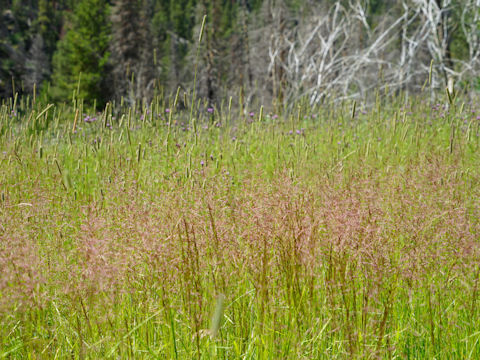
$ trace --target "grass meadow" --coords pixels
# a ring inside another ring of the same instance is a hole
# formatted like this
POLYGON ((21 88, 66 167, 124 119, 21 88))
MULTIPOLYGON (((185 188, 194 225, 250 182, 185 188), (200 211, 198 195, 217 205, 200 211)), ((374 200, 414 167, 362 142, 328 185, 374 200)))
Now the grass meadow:
POLYGON ((480 359, 480 103, 459 99, 430 100, 379 95, 371 106, 349 102, 311 106, 301 102, 278 114, 259 108, 241 112, 227 101, 217 108, 209 108, 201 101, 182 110, 177 98, 156 97, 150 105, 109 105, 100 113, 76 100, 70 105, 53 105, 30 98, 11 99, 0 108, 0 358, 14 359, 480 359))

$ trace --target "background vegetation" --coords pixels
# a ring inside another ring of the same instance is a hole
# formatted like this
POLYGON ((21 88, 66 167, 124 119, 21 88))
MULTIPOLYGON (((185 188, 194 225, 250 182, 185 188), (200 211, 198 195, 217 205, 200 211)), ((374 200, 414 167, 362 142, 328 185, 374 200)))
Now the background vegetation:
POLYGON ((480 60, 479 9, 474 0, 368 1, 256 0, 175 0, 79 0, 1 0, 0 5, 0 98, 44 92, 52 102, 71 101, 74 90, 86 101, 101 108, 110 100, 131 102, 145 98, 149 101, 157 94, 175 92, 179 86, 184 92, 191 88, 195 66, 198 65, 197 93, 214 105, 231 94, 238 105, 245 106, 262 103, 280 107, 306 96, 312 104, 340 97, 363 99, 381 84, 397 90, 419 92, 428 73, 432 76, 431 91, 444 89, 450 77, 458 88, 469 89, 478 87, 478 74, 480 60), (196 60, 198 30, 206 13, 205 37, 196 60))

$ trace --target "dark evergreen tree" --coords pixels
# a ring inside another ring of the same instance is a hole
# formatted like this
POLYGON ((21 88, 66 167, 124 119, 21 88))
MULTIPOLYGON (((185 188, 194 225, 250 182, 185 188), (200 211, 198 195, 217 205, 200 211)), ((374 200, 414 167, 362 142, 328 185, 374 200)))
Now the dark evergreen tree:
POLYGON ((32 92, 35 85, 38 89, 46 81, 50 79, 51 73, 51 62, 59 36, 61 21, 61 12, 54 9, 59 5, 56 1, 42 0, 38 0, 38 15, 35 21, 32 25, 32 29, 33 35, 25 66, 25 72, 23 75, 23 80, 25 88, 28 92, 32 92))
POLYGON ((98 105, 102 106, 110 97, 109 91, 106 85, 107 63, 110 55, 109 50, 109 44, 111 28, 108 3, 104 0, 82 0, 77 5, 67 25, 66 35, 59 41, 57 50, 53 57, 52 95, 55 100, 67 100, 71 98, 74 91, 78 88, 79 92, 77 95, 84 99, 87 103, 96 100, 98 105))
POLYGON ((188 55, 193 43, 192 38, 193 30, 196 23, 195 10, 197 0, 157 0, 155 6, 155 10, 152 22, 152 34, 155 40, 155 47, 157 50, 157 65, 160 69, 159 74, 160 79, 164 85, 174 89, 191 81, 192 70, 192 64, 189 62, 188 55))
POLYGON ((112 14, 113 34, 111 46, 115 81, 115 93, 116 97, 125 96, 132 101, 138 98, 148 97, 152 93, 153 73, 153 50, 151 45, 148 40, 151 38, 147 18, 145 12, 147 4, 142 0, 118 0, 115 4, 112 14))
POLYGON ((201 11, 207 15, 207 19, 204 31, 203 56, 202 81, 199 95, 207 98, 212 105, 218 102, 220 95, 220 89, 224 86, 230 86, 230 81, 234 81, 230 75, 236 71, 238 63, 238 59, 242 58, 242 53, 232 53, 232 49, 242 51, 246 48, 237 45, 236 38, 237 34, 241 32, 241 23, 238 18, 239 8, 238 4, 230 1, 221 0, 207 1, 203 0, 201 4, 201 11))
POLYGON ((36 26, 35 30, 37 34, 41 35, 43 39, 45 52, 50 60, 56 48, 56 44, 59 38, 59 34, 61 22, 60 12, 55 10, 56 3, 48 0, 39 0, 38 7, 38 16, 36 22, 36 26))
POLYGON ((44 40, 41 34, 37 34, 33 40, 28 55, 25 72, 23 77, 23 81, 25 88, 28 92, 32 92, 35 85, 38 89, 43 82, 49 78, 50 74, 50 60, 45 50, 44 40))
POLYGON ((23 94, 22 77, 25 72, 25 65, 28 50, 31 44, 31 36, 29 27, 35 16, 34 5, 34 1, 16 0, 5 4, 6 8, 1 9, 0 16, 0 97, 7 97, 12 96, 16 93, 23 94))

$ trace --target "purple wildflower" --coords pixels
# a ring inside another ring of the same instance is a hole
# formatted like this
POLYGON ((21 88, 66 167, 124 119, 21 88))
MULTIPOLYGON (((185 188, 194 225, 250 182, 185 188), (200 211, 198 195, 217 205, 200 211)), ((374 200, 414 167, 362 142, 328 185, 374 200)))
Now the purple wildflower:
POLYGON ((253 117, 255 115, 254 112, 250 112, 249 115, 251 117, 253 117))
POLYGON ((166 113, 170 113, 171 112, 170 108, 166 108, 165 111, 166 113))
POLYGON ((215 111, 214 110, 212 107, 208 107, 210 108, 207 108, 207 112, 211 114, 215 111))
POLYGON ((84 118, 84 122, 87 123, 91 123, 96 121, 98 119, 95 117, 91 117, 88 115, 87 114, 84 118))

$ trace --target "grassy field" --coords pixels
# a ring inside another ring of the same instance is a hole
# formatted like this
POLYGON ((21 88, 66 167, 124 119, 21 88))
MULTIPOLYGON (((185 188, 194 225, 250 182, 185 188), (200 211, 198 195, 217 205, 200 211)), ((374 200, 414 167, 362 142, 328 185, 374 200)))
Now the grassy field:
POLYGON ((158 98, 149 106, 109 106, 100 114, 78 102, 68 106, 55 106, 29 99, 12 100, 0 108, 0 359, 127 359, 349 359, 353 358, 448 359, 480 359, 480 137, 480 105, 460 99, 436 103, 415 99, 408 102, 386 97, 367 107, 350 103, 312 107, 302 104, 280 115, 255 108, 245 115, 225 102, 221 108, 182 110, 169 99, 158 98))

